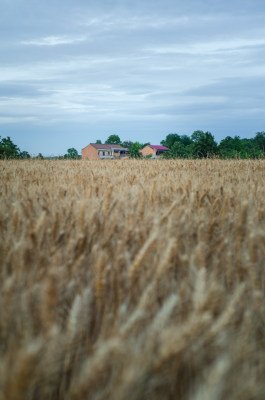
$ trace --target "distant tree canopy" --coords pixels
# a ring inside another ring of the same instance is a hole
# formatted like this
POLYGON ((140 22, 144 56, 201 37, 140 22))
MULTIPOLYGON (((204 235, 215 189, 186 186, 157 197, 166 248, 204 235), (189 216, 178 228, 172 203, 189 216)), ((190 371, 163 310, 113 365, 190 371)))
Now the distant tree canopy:
POLYGON ((0 158, 3 159, 13 159, 26 158, 30 158, 30 156, 28 152, 24 151, 21 152, 17 145, 15 145, 9 136, 6 138, 1 138, 0 136, 0 158))
POLYGON ((169 148, 171 150, 163 154, 163 158, 198 158, 217 157, 226 159, 231 158, 258 158, 265 157, 265 132, 260 132, 256 133, 255 137, 250 139, 242 139, 238 136, 233 137, 229 136, 220 141, 219 146, 211 132, 205 132, 197 129, 190 137, 186 135, 180 135, 176 133, 172 133, 166 136, 166 139, 161 141, 161 144, 169 148))
POLYGON ((139 142, 135 142, 135 144, 134 142, 130 148, 130 158, 141 158, 142 156, 141 152, 140 154, 140 148, 141 150, 142 146, 139 142))
MULTIPOLYGON (((216 140, 211 132, 205 132, 201 130, 196 130, 190 136, 177 133, 170 133, 160 142, 163 146, 167 147, 171 150, 166 152, 162 155, 162 158, 187 158, 191 159, 196 158, 207 158, 216 157, 224 159, 239 158, 239 159, 258 158, 265 158, 265 132, 261 131, 256 133, 255 137, 242 139, 238 136, 227 136, 217 144, 216 140)), ((26 159, 31 158, 30 154, 26 151, 20 151, 19 147, 8 137, 4 138, 0 138, 0 159, 26 159)), ((121 142, 119 135, 110 135, 105 143, 108 144, 119 144, 124 147, 130 149, 130 158, 142 158, 140 150, 151 142, 143 143, 135 142, 128 140, 121 142)), ((81 157, 75 148, 69 148, 64 156, 59 156, 58 159, 80 159, 81 157)), ((43 155, 40 153, 34 158, 43 159, 43 155)), ((96 141, 97 145, 102 143, 100 139, 96 141)))
POLYGON ((130 149, 133 144, 133 142, 129 140, 127 141, 125 141, 121 143, 121 146, 125 148, 128 148, 130 151, 130 149))
POLYGON ((74 148, 70 148, 67 150, 67 154, 64 155, 64 158, 67 159, 77 159, 79 158, 78 151, 74 148))
POLYGON ((121 141, 119 136, 114 134, 112 136, 111 134, 105 142, 105 144, 121 144, 121 141))
POLYGON ((210 132, 196 131, 192 134, 191 138, 193 142, 193 146, 192 151, 194 157, 199 158, 203 158, 216 156, 218 153, 218 146, 213 136, 210 132))

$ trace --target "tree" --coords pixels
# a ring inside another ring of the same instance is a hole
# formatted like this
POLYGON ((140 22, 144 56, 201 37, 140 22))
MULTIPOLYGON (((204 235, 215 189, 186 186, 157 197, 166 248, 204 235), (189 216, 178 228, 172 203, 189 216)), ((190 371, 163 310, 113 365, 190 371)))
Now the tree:
POLYGON ((209 132, 197 131, 195 131, 192 135, 191 137, 194 143, 193 142, 192 148, 192 152, 194 157, 201 158, 212 157, 218 154, 218 147, 213 135, 209 132))
POLYGON ((130 149, 133 144, 133 142, 131 141, 125 141, 121 143, 121 146, 125 148, 128 148, 130 151, 130 149))
POLYGON ((64 158, 71 159, 76 159, 80 158, 78 156, 78 151, 74 148, 70 148, 68 149, 67 150, 67 154, 64 155, 64 158))
POLYGON ((192 144, 192 139, 187 135, 181 135, 180 138, 181 143, 185 146, 188 146, 192 144))
POLYGON ((181 141, 181 136, 175 133, 171 133, 166 136, 166 139, 161 141, 160 144, 171 149, 175 142, 180 141, 181 141))
POLYGON ((191 158, 192 156, 192 146, 188 145, 186 146, 181 142, 175 142, 171 150, 172 153, 175 158, 191 158))
POLYGON ((220 154, 222 158, 239 158, 242 152, 243 148, 240 137, 238 135, 233 138, 229 136, 228 135, 225 139, 221 140, 219 146, 218 146, 220 154))
POLYGON ((17 145, 15 145, 9 136, 6 138, 1 139, 1 136, 0 139, 0 158, 20 158, 20 150, 17 145))
POLYGON ((31 158, 30 154, 26 151, 22 151, 20 154, 20 158, 24 159, 28 159, 31 158))
POLYGON ((102 144, 101 140, 99 138, 97 141, 96 139, 96 144, 102 144))
POLYGON ((121 141, 119 136, 114 134, 115 135, 110 135, 106 141, 105 140, 105 144, 121 144, 121 141))
POLYGON ((264 153, 263 152, 260 148, 258 143, 253 138, 249 139, 244 139, 246 138, 242 139, 241 138, 242 147, 242 151, 240 157, 243 158, 257 158, 261 157, 264 153))
POLYGON ((197 130, 196 132, 195 130, 191 136, 191 140, 194 142, 200 141, 199 140, 204 133, 202 130, 197 130))
POLYGON ((192 158, 192 150, 193 148, 192 144, 188 145, 185 146, 182 142, 176 141, 171 148, 170 151, 165 151, 161 158, 169 159, 174 158, 192 158))
POLYGON ((141 144, 139 142, 135 142, 135 144, 134 142, 130 149, 130 158, 141 158, 142 156, 141 152, 140 154, 140 149, 142 148, 141 144))
POLYGON ((265 132, 261 131, 263 132, 257 132, 254 139, 255 142, 263 153, 265 153, 265 132))

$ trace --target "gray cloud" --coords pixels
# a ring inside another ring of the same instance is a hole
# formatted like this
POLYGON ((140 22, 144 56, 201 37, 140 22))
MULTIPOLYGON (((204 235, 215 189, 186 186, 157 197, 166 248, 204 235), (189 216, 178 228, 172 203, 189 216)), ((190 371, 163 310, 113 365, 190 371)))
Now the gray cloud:
POLYGON ((20 42, 20 44, 24 45, 39 46, 55 46, 69 44, 79 43, 84 41, 87 39, 86 36, 75 37, 61 36, 48 36, 46 37, 37 39, 25 40, 20 42))

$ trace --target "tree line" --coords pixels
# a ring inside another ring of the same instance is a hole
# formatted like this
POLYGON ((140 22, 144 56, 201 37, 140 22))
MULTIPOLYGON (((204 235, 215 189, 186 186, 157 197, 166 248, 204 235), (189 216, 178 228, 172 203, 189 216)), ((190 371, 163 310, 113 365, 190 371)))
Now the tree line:
MULTIPOLYGON (((238 158, 242 159, 253 158, 261 158, 265 157, 265 131, 257 132, 254 138, 247 139, 245 138, 242 139, 238 136, 228 136, 221 140, 219 144, 216 141, 212 133, 207 131, 197 130, 191 136, 174 133, 168 134, 165 139, 160 142, 160 144, 170 149, 170 151, 164 153, 162 157, 165 158, 198 158, 217 157, 225 159, 238 158)), ((105 143, 119 144, 124 147, 127 147, 130 151, 130 156, 133 158, 138 158, 142 157, 140 149, 151 143, 143 143, 128 141, 121 141, 118 135, 111 135, 106 141, 105 143)), ((96 143, 102 143, 99 139, 96 143)))
MULTIPOLYGON (((191 136, 174 133, 168 134, 165 139, 159 143, 171 150, 166 152, 161 156, 164 158, 199 158, 218 157, 224 159, 229 159, 238 158, 242 159, 255 158, 265 158, 265 131, 257 132, 253 138, 248 139, 237 136, 232 137, 228 136, 221 140, 218 145, 212 133, 196 130, 191 136)), ((21 151, 16 144, 14 144, 10 137, 4 138, 0 138, 0 159, 24 159, 31 158, 30 154, 26 151, 21 151)), ((122 141, 118 135, 110 135, 104 144, 118 144, 129 149, 131 158, 141 158, 142 156, 140 149, 151 143, 144 143, 129 141, 122 141)), ((75 148, 69 148, 66 154, 56 158, 63 159, 80 159, 80 156, 75 148)), ((43 159, 43 156, 40 152, 36 158, 43 159)), ((101 144, 101 140, 97 140, 96 143, 101 144)))
MULTIPOLYGON (((32 156, 26 151, 20 151, 19 147, 13 142, 9 136, 6 138, 1 138, 0 136, 0 159, 31 159, 29 158, 38 159, 44 159, 45 157, 40 153, 36 156, 32 156)), ((64 156, 54 157, 47 157, 49 158, 70 159, 77 159, 82 158, 78 155, 78 151, 74 148, 70 148, 64 156)))

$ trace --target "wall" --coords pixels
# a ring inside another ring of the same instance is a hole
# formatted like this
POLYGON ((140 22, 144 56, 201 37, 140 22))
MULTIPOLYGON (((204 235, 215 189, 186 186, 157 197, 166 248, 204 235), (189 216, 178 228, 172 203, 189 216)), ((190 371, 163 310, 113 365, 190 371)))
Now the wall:
POLYGON ((147 145, 148 146, 146 146, 142 149, 140 151, 143 155, 144 156, 151 155, 156 156, 156 150, 151 148, 151 147, 147 145))
POLYGON ((99 159, 98 152, 98 150, 93 147, 94 146, 89 145, 82 149, 82 159, 97 160, 99 159))

